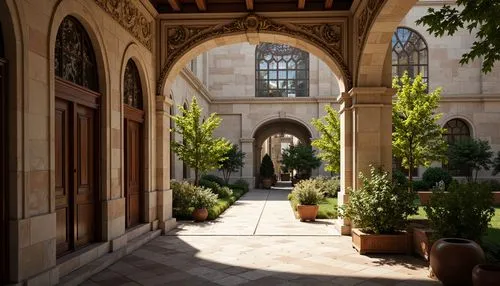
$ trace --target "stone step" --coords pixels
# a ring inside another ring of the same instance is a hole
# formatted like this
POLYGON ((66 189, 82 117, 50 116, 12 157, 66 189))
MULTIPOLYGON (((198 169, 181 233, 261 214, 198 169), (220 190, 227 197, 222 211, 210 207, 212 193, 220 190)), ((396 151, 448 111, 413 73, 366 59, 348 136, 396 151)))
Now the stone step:
POLYGON ((159 230, 150 231, 142 235, 136 237, 129 241, 128 242, 125 247, 109 253, 95 260, 76 270, 61 278, 58 284, 62 286, 78 285, 82 283, 88 279, 92 276, 108 267, 117 261, 121 258, 129 254, 141 246, 153 239, 161 235, 161 230, 157 229, 159 230))

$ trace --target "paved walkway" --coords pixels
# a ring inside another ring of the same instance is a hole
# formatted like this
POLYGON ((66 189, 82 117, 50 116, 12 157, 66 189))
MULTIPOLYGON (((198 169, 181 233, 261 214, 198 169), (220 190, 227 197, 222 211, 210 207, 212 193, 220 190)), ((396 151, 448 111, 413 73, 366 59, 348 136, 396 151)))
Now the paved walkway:
POLYGON ((416 258, 408 256, 368 256, 360 255, 352 248, 350 237, 335 235, 334 227, 327 221, 315 223, 301 223, 293 217, 290 206, 286 198, 287 192, 275 190, 270 191, 256 190, 250 192, 232 207, 226 211, 220 219, 215 222, 198 224, 182 223, 179 229, 171 232, 166 236, 160 236, 86 281, 83 285, 255 285, 263 286, 268 285, 441 285, 427 278, 428 271, 426 263, 416 258), (303 236, 307 230, 312 235, 303 236))
POLYGON ((168 235, 279 235, 305 235, 309 236, 322 235, 340 235, 335 226, 335 221, 323 219, 315 222, 301 222, 295 218, 293 211, 287 197, 290 191, 289 189, 285 189, 259 190, 252 190, 247 193, 216 220, 204 223, 184 222, 180 222, 178 228, 168 233, 168 235))

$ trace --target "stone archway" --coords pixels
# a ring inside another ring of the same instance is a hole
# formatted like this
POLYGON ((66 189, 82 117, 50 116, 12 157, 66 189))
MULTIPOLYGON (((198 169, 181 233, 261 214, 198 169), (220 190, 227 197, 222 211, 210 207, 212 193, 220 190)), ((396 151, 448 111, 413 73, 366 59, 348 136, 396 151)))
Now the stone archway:
POLYGON ((256 187, 259 183, 259 171, 262 153, 262 146, 265 140, 276 134, 289 134, 297 137, 302 144, 310 145, 312 136, 310 128, 303 123, 291 118, 273 118, 265 121, 256 127, 252 135, 253 137, 253 174, 256 187))

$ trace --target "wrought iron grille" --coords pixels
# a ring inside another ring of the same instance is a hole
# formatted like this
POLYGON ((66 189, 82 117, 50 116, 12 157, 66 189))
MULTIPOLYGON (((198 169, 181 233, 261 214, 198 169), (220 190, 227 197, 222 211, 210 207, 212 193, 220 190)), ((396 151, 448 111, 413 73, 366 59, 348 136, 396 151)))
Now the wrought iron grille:
POLYGON ((309 53, 287 45, 267 43, 260 43, 256 49, 256 97, 305 97, 309 96, 309 53))
POLYGON ((124 76, 124 86, 123 103, 142 110, 143 106, 142 93, 142 89, 139 72, 135 63, 131 58, 127 63, 124 76))
POLYGON ((98 91, 97 68, 94 52, 90 39, 83 27, 74 17, 68 16, 61 22, 56 39, 55 58, 55 72, 56 76, 92 90, 98 91))

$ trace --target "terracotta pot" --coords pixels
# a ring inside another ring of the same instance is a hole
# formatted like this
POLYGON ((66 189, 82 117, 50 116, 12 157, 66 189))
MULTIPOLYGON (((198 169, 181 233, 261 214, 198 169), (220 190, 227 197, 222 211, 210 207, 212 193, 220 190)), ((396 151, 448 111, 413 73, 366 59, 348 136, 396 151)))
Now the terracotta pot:
POLYGON ((315 221, 315 219, 317 215, 319 207, 318 205, 299 205, 298 204, 297 209, 300 219, 300 221, 307 221, 305 220, 315 221))
POLYGON ((208 216, 208 210, 205 208, 201 208, 203 209, 195 209, 192 214, 193 217, 195 222, 202 222, 206 220, 208 216))
POLYGON ((472 271, 472 278, 474 286, 494 286, 500 284, 500 265, 486 264, 479 264, 474 267, 472 271))
POLYGON ((262 182, 263 188, 268 189, 270 189, 272 185, 273 180, 271 179, 273 178, 264 178, 266 179, 262 179, 262 182))
POLYGON ((473 241, 465 239, 455 238, 444 238, 435 242, 431 248, 430 257, 430 265, 433 272, 438 279, 445 285, 472 285, 472 270, 475 265, 485 262, 485 254, 479 245, 473 241))
POLYGON ((398 254, 411 254, 411 236, 406 232, 402 232, 391 234, 371 234, 365 233, 359 229, 353 227, 351 237, 352 235, 352 244, 355 249, 361 254, 368 254, 372 253, 387 254, 391 253, 398 254))

